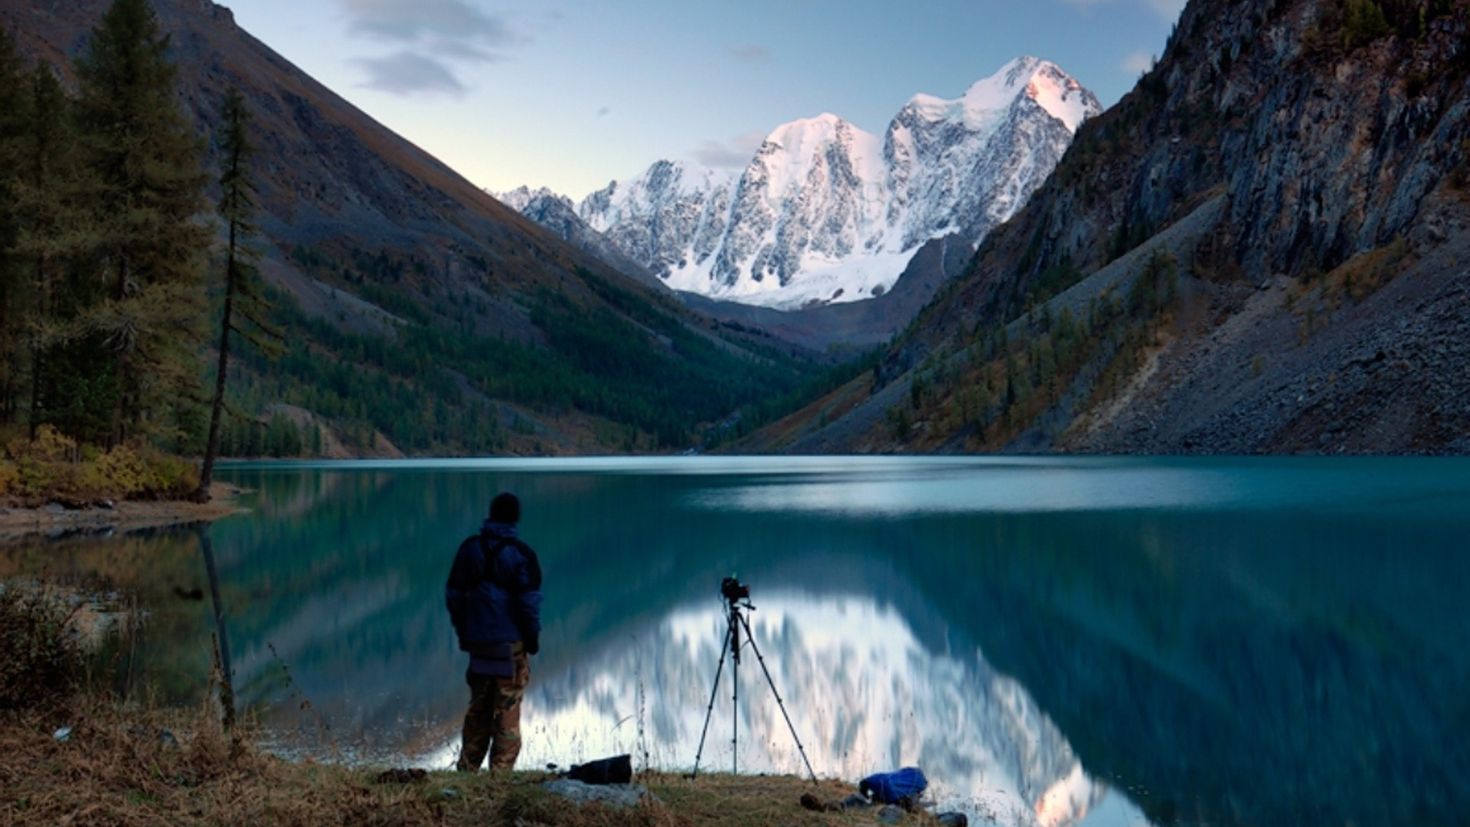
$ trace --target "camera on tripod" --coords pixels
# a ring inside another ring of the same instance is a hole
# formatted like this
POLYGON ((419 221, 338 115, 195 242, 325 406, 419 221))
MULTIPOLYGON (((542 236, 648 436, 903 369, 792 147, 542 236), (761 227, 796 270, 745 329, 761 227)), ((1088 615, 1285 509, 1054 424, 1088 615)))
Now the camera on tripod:
POLYGON ((738 673, 742 650, 747 647, 754 653, 811 778, 816 784, 816 776, 802 744, 755 640, 747 615, 756 609, 749 601, 751 588, 732 575, 721 580, 720 592, 725 602, 726 626, 715 677, 692 771, 688 778, 697 778, 721 677, 728 656, 732 666, 732 737, 731 741, 732 773, 738 772, 739 684, 738 673))
POLYGON ((740 583, 734 576, 724 577, 721 583, 720 591, 725 600, 732 604, 742 600, 750 600, 750 589, 748 585, 740 583))

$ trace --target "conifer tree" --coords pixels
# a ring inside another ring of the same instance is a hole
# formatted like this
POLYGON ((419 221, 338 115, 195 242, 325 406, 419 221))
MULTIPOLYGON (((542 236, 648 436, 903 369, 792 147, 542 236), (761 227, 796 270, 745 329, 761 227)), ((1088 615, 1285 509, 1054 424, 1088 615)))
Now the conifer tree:
POLYGON ((99 360, 110 365, 110 414, 106 439, 112 445, 139 434, 157 434, 167 426, 166 415, 185 402, 189 385, 197 378, 198 320, 202 314, 202 271, 210 231, 194 220, 202 205, 205 178, 200 167, 200 143, 176 103, 176 69, 167 57, 169 45, 147 0, 115 0, 91 36, 89 50, 76 64, 80 93, 78 111, 88 162, 96 174, 95 208, 101 233, 98 250, 103 299, 85 316, 99 360))
POLYGON ((20 150, 20 130, 27 120, 21 66, 14 42, 8 31, 0 28, 0 424, 14 420, 23 364, 24 351, 21 342, 22 315, 19 308, 21 297, 21 266, 15 247, 19 231, 19 214, 15 200, 16 173, 20 150))
POLYGON ((78 334, 68 321, 76 319, 89 301, 88 292, 77 276, 85 270, 83 255, 98 244, 90 213, 84 208, 85 173, 80 164, 71 104, 50 66, 42 64, 33 69, 28 87, 28 119, 20 137, 20 150, 17 167, 16 202, 20 228, 16 248, 29 298, 23 334, 28 365, 29 424, 32 437, 40 423, 58 424, 65 433, 78 433, 83 416, 76 403, 88 398, 72 373, 55 369, 65 360, 67 343, 78 334))
POLYGON ((248 135, 249 113, 243 97, 238 90, 232 88, 226 95, 222 108, 221 167, 219 214, 226 226, 224 295, 218 352, 217 372, 207 439, 196 500, 207 500, 219 444, 232 334, 239 335, 269 354, 279 351, 280 333, 266 321, 267 305, 261 291, 256 263, 259 254, 249 245, 257 230, 254 224, 255 190, 250 163, 254 151, 248 135))

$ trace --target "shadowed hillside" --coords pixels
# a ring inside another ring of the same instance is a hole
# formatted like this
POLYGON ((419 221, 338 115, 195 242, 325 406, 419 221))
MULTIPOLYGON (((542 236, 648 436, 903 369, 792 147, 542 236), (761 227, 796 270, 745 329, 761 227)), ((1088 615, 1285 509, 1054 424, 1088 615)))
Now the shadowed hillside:
MULTIPOLYGON (((225 432, 238 453, 265 442, 266 425, 298 431, 302 450, 338 455, 509 451, 519 453, 683 448, 695 442, 700 423, 716 421, 771 392, 794 388, 803 369, 759 337, 699 317, 549 235, 306 75, 237 26, 229 10, 204 0, 155 0, 155 8, 179 70, 180 100, 206 141, 220 122, 221 99, 230 86, 241 88, 254 121, 265 278, 277 302, 277 320, 288 331, 289 353, 274 362, 247 348, 233 385, 241 413, 225 432)), ((107 7, 105 0, 3 0, 0 23, 14 33, 24 53, 56 66, 66 85, 74 88, 71 66, 107 7)), ((216 169, 216 147, 209 146, 208 169, 216 169)))

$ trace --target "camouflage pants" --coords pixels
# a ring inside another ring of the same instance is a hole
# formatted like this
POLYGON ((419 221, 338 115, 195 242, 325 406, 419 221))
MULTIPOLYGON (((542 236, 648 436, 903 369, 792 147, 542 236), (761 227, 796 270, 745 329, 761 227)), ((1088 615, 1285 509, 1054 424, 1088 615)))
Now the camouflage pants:
POLYGON ((507 678, 468 673, 467 678, 471 691, 471 699, 463 724, 461 753, 457 766, 459 771, 477 771, 488 753, 490 770, 513 768, 521 747, 520 724, 520 706, 530 679, 528 656, 521 650, 514 654, 514 676, 507 678))

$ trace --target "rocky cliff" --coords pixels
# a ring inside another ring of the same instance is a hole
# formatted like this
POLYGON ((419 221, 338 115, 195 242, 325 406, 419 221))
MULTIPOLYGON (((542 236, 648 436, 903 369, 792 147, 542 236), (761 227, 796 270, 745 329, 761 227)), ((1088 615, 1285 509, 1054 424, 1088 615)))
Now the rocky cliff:
POLYGON ((988 236, 964 277, 956 280, 893 348, 852 414, 823 428, 796 428, 795 444, 809 450, 980 449, 1179 452, 1470 451, 1470 295, 1462 264, 1469 249, 1465 137, 1470 133, 1470 8, 1462 2, 1329 2, 1325 0, 1192 0, 1157 64, 1117 106, 1084 124, 1060 165, 1024 209, 988 236))

